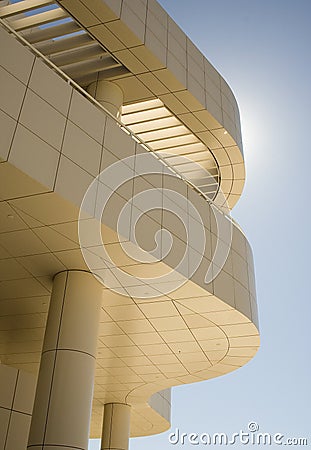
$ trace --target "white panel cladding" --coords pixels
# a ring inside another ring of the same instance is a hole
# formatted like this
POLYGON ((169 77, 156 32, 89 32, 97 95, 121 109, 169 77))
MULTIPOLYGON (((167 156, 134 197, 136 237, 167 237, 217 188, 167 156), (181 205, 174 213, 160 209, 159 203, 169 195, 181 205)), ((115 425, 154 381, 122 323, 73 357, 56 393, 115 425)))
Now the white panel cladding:
MULTIPOLYGON (((215 237, 217 232, 210 207, 200 195, 180 179, 163 175, 163 165, 127 134, 114 121, 75 90, 67 106, 68 97, 62 106, 62 96, 68 92, 66 82, 47 75, 47 79, 55 80, 53 99, 49 98, 47 85, 45 90, 42 83, 37 85, 34 77, 32 87, 27 89, 47 110, 53 111, 51 117, 65 122, 60 147, 54 148, 44 124, 38 130, 38 123, 27 122, 29 132, 37 144, 31 151, 29 142, 24 148, 15 144, 11 151, 9 162, 0 165, 12 169, 14 161, 20 161, 24 173, 30 174, 29 180, 43 183, 50 193, 26 197, 23 190, 16 191, 17 187, 8 185, 5 191, 12 200, 11 204, 18 207, 32 219, 40 220, 42 229, 44 224, 55 224, 63 232, 68 225, 68 236, 72 238, 71 220, 75 222, 80 204, 86 189, 99 170, 109 165, 131 155, 136 155, 135 166, 139 161, 138 155, 146 155, 152 172, 143 176, 137 169, 137 177, 120 191, 110 206, 107 222, 114 232, 120 208, 127 204, 132 195, 154 187, 167 187, 179 193, 198 209, 208 238, 204 253, 196 241, 192 245, 191 257, 203 256, 202 263, 192 278, 192 282, 172 294, 172 298, 185 313, 189 321, 199 322, 204 317, 214 320, 220 312, 222 324, 227 327, 231 316, 235 314, 251 327, 250 320, 257 321, 254 281, 251 273, 246 279, 243 269, 252 270, 252 257, 245 237, 240 230, 234 228, 233 248, 223 269, 211 284, 206 285, 204 280, 215 246, 215 237), (44 138, 50 142, 42 142, 42 155, 56 154, 59 165, 51 165, 51 172, 46 171, 44 156, 36 163, 27 165, 27 156, 36 161, 35 151, 40 152, 39 142, 44 138), (193 289, 198 289, 202 298, 193 298, 193 289), (85 137, 86 155, 83 154, 83 142, 78 136, 85 137), (76 153, 73 148, 79 140, 81 147, 76 153), (72 141, 72 129, 78 132, 72 141), (87 142, 92 142, 92 149, 88 148, 87 142), (22 151, 26 156, 23 165, 22 151)), ((158 316, 149 321, 159 325, 159 332, 135 333, 130 338, 126 336, 116 343, 115 352, 121 357, 129 357, 141 352, 139 348, 157 346, 172 347, 176 354, 170 354, 163 359, 160 368, 172 378, 174 370, 180 379, 169 381, 176 384, 199 381, 187 372, 202 370, 201 379, 207 378, 205 370, 209 370, 209 363, 198 360, 194 366, 190 360, 195 356, 201 358, 202 354, 196 354, 194 338, 187 329, 163 330, 166 323, 159 323, 158 316), (186 350, 179 363, 175 363, 180 346, 186 350), (123 340, 134 344, 123 347, 123 340)), ((163 258, 164 265, 176 265, 176 256, 181 256, 180 248, 187 245, 185 235, 180 224, 173 226, 168 217, 152 212, 142 220, 143 237, 142 244, 150 249, 154 243, 154 232, 165 226, 174 236, 174 242, 179 244, 175 255, 163 258)), ((2 285, 0 294, 13 297, 31 295, 40 287, 43 296, 47 293, 35 278, 20 281, 8 280, 2 285)), ((67 267, 87 270, 79 249, 55 251, 60 261, 67 267)), ((239 330, 226 328, 232 339, 232 347, 247 346, 253 342, 246 336, 241 336, 245 329, 240 325, 239 330)), ((15 235, 10 234, 10 239, 3 235, 3 244, 11 246, 25 267, 30 267, 23 258, 30 256, 17 252, 18 242, 15 235)), ((214 343, 205 338, 203 345, 211 360, 216 365, 219 352, 214 343)), ((117 256, 117 261, 128 267, 128 260, 113 241, 110 248, 117 256)), ((238 367, 239 361, 235 367, 218 364, 210 378, 238 367)), ((131 304, 131 320, 144 320, 137 305, 131 304)), ((122 161, 122 172, 133 175, 133 164, 128 166, 122 161)), ((146 269, 143 264, 132 264, 131 269, 134 274, 146 269)), ((142 373, 144 382, 152 384, 154 373, 142 373)), ((181 202, 181 216, 188 221, 189 215, 181 202)), ((132 376, 137 379, 141 370, 150 370, 142 365, 132 376)), ((141 398, 146 402, 151 392, 141 393, 141 398)), ((134 403, 140 399, 139 390, 133 394, 134 403)), ((220 338, 221 350, 225 351, 226 340, 220 338)), ((188 276, 188 267, 184 266, 180 272, 188 276)), ((150 197, 145 206, 152 206, 154 197, 150 197)), ((123 319, 129 318, 128 310, 123 310, 123 319)), ((161 402, 168 412, 167 403, 162 396, 161 402)), ((148 423, 144 429, 144 433, 151 432, 148 423)), ((154 350, 153 361, 158 357, 157 350, 154 350)), ((117 318, 121 313, 113 306, 117 318)), ((27 230, 25 242, 30 244, 27 230)), ((160 390, 170 383, 157 386, 160 390)), ((6 140, 8 146, 11 138, 9 134, 6 140)), ((110 336, 111 345, 115 343, 114 338, 110 336)), ((103 186, 107 180, 102 177, 103 186)), ((190 223, 195 227, 194 221, 190 219, 190 223)), ((132 203, 133 210, 138 206, 132 203)), ((7 423, 5 416, 2 423, 7 423)), ((129 222, 128 230, 132 230, 129 222)), ((42 282, 48 284, 46 278, 42 282)), ((45 326, 40 322, 39 327, 45 326)))
POLYGON ((0 30, 1 52, 0 53, 0 65, 5 68, 9 72, 18 79, 25 84, 27 84, 32 68, 35 59, 34 55, 27 51, 25 49, 21 43, 11 36, 1 27, 0 30))
MULTIPOLYGON (((102 169, 106 165, 105 161, 116 161, 134 155, 146 154, 151 173, 143 176, 151 187, 161 187, 169 182, 164 180, 168 176, 154 178, 153 173, 161 173, 164 166, 128 135, 110 118, 77 91, 73 91, 66 116, 60 112, 60 98, 67 92, 67 83, 59 78, 47 75, 47 79, 56 87, 53 101, 58 110, 52 106, 42 85, 37 89, 35 78, 32 78, 32 88, 40 92, 40 97, 28 87, 26 93, 26 100, 20 117, 27 129, 18 125, 8 161, 22 170, 33 179, 50 189, 55 188, 55 192, 78 208, 90 183, 99 172, 100 160, 102 169), (37 111, 45 111, 40 118, 37 111), (85 137, 84 145, 81 136, 85 137), (48 117, 47 123, 43 120, 48 117), (55 127, 55 132, 50 131, 55 127), (79 151, 74 151, 74 146, 79 151)), ((204 282, 204 272, 211 258, 211 247, 207 244, 203 255, 202 268, 193 275, 193 280, 199 285, 224 299, 228 304, 241 310, 246 316, 251 317, 249 281, 246 275, 247 260, 246 255, 238 255, 234 257, 233 271, 227 268, 217 276, 213 284, 207 286, 204 282), (225 277, 228 283, 221 281, 225 277), (240 297, 237 302, 234 297, 240 297)), ((144 221, 153 220, 159 228, 163 226, 175 233, 175 244, 179 242, 180 251, 163 259, 170 266, 177 264, 175 259, 182 256, 185 237, 182 232, 183 228, 171 226, 166 217, 160 220, 149 215, 144 221)), ((206 201, 190 189, 186 193, 186 198, 199 210, 208 236, 211 230, 207 217, 210 213, 206 201)), ((134 193, 141 192, 141 177, 135 177, 131 189, 124 189, 115 199, 119 198, 119 207, 124 206, 134 193)), ((118 216, 117 208, 112 208, 106 220, 114 229, 118 216)), ((181 275, 189 276, 189 268, 185 264, 179 268, 181 275)), ((192 256, 200 255, 200 247, 193 243, 192 256)), ((40 68, 42 74, 48 74, 50 69, 34 65, 40 68)), ((176 179, 175 185, 184 186, 184 181, 176 179)), ((153 229, 149 225, 146 229, 153 229)), ((154 236, 150 236, 151 242, 154 236)))
POLYGON ((167 388, 152 395, 149 400, 148 402, 150 406, 154 409, 163 417, 169 422, 170 422, 171 416, 171 388, 167 388))
POLYGON ((2 364, 0 362, 0 448, 7 450, 13 450, 26 448, 34 399, 36 382, 36 377, 33 375, 2 364))

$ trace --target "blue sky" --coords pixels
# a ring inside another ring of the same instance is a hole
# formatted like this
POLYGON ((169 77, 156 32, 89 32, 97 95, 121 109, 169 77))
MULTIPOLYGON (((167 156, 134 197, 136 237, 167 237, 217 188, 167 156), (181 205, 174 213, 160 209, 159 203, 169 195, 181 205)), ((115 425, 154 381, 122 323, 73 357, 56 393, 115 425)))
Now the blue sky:
MULTIPOLYGON (((249 421, 257 421, 262 432, 281 433, 288 437, 308 437, 310 446, 311 393, 310 386, 311 373, 310 336, 311 299, 309 286, 311 217, 309 204, 310 186, 311 148, 309 139, 311 102, 311 60, 310 56, 311 28, 311 2, 307 0, 217 0, 160 0, 161 4, 229 83, 240 106, 247 173, 247 180, 244 192, 232 215, 241 225, 253 247, 255 262, 262 345, 259 353, 248 365, 226 376, 200 383, 174 388, 172 399, 172 429, 178 428, 183 432, 211 433, 222 432, 230 434, 246 428, 249 421)), ((130 450, 153 450, 175 448, 191 449, 192 445, 172 446, 168 441, 169 432, 153 437, 131 439, 130 450)), ((232 448, 246 448, 236 445, 232 448)))

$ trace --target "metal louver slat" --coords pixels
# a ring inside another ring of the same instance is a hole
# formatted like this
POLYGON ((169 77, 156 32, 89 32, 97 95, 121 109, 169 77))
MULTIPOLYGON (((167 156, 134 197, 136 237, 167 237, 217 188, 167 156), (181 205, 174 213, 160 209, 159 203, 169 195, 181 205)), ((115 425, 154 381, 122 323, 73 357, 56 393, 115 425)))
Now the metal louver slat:
POLYGON ((111 56, 106 56, 99 59, 94 60, 82 61, 78 63, 68 65, 60 66, 63 71, 69 76, 73 78, 84 75, 100 71, 100 70, 112 68, 118 64, 111 56))
POLYGON ((58 25, 45 29, 32 30, 24 32, 23 33, 24 38, 31 44, 34 44, 70 34, 81 30, 81 27, 77 23, 73 22, 70 22, 58 25))
POLYGON ((83 47, 94 43, 94 42, 87 33, 83 33, 76 36, 67 37, 63 37, 63 38, 56 41, 50 40, 43 42, 37 44, 36 47, 42 54, 51 56, 52 55, 65 51, 83 47))
POLYGON ((55 2, 52 0, 28 0, 27 2, 23 1, 20 1, 20 2, 7 5, 0 8, 0 17, 3 18, 7 18, 14 15, 27 12, 41 7, 53 4, 55 2))
POLYGON ((17 32, 53 63, 61 69, 70 77, 84 87, 96 80, 106 80, 126 76, 130 71, 118 61, 100 44, 67 13, 56 0, 21 0, 13 4, 6 5, 0 8, 0 12, 9 26, 17 32))
POLYGON ((119 78, 119 77, 128 75, 129 73, 128 69, 127 69, 123 66, 120 66, 112 68, 105 70, 100 71, 97 73, 95 73, 79 76, 74 77, 74 79, 80 86, 85 87, 95 81, 108 80, 112 80, 115 78, 119 78))
POLYGON ((63 10, 61 8, 57 8, 52 10, 29 16, 10 21, 10 25, 17 31, 20 31, 37 26, 46 24, 54 21, 68 17, 67 13, 63 10))
POLYGON ((107 54, 97 43, 92 43, 92 45, 87 47, 88 48, 76 49, 72 50, 50 57, 51 61, 58 66, 65 66, 76 63, 81 63, 102 55, 103 56, 107 54))

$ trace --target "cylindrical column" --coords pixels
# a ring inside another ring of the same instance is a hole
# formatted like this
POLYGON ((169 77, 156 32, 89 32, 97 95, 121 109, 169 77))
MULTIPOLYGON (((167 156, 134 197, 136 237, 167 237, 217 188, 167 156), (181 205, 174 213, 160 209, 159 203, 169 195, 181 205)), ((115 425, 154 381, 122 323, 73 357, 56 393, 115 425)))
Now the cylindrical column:
POLYGON ((100 103, 110 112, 118 119, 121 113, 121 109, 123 102, 123 92, 120 87, 116 84, 112 82, 106 81, 97 81, 90 84, 87 89, 88 93, 91 95, 100 103))
POLYGON ((104 405, 104 409, 103 430, 101 444, 101 450, 128 450, 129 439, 130 433, 130 405, 125 404, 121 403, 109 403, 104 405))
POLYGON ((102 295, 102 286, 91 273, 80 271, 66 271, 56 275, 54 281, 41 360, 28 444, 28 448, 34 450, 63 450, 80 449, 87 450, 88 445, 95 367, 96 347, 102 295))

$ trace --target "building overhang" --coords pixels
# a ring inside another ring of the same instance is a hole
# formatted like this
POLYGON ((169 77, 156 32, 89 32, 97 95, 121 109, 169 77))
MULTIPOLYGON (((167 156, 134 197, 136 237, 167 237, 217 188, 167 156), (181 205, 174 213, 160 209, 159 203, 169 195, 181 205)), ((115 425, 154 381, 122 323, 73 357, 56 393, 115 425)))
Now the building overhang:
MULTIPOLYGON (((159 101, 184 128, 165 148, 169 163, 179 171, 220 207, 231 209, 239 199, 245 182, 245 172, 238 106, 230 87, 217 71, 155 0, 122 1, 95 1, 91 3, 87 0, 23 0, 17 4, 2 6, 0 14, 9 24, 81 86, 85 88, 95 81, 108 80, 117 84, 123 91, 125 108, 144 104, 152 100, 159 101), (199 166, 189 173, 185 165, 189 163, 199 166), (205 171, 204 179, 211 178, 202 182, 201 170, 205 171), (172 156, 182 156, 176 160, 172 156), (210 177, 205 175, 210 172, 210 177)), ((167 136, 179 130, 164 126, 160 131, 167 136)), ((153 126, 148 131, 155 131, 153 126)))

